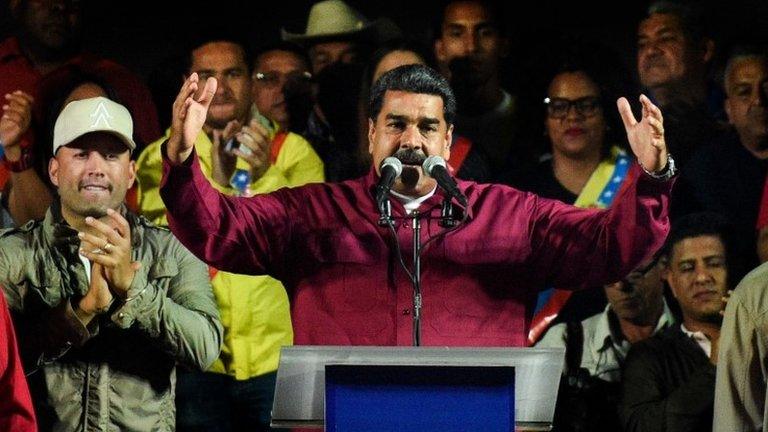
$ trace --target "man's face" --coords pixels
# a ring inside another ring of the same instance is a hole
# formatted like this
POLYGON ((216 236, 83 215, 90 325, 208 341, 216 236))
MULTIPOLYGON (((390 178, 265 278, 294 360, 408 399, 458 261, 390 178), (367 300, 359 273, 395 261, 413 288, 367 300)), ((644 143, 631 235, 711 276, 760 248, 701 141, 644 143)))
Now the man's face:
POLYGON ((638 51, 637 66, 640 80, 642 85, 651 89, 661 86, 678 83, 697 72, 703 73, 705 63, 711 54, 702 47, 696 48, 686 36, 679 20, 675 15, 667 14, 653 14, 641 22, 638 32, 638 51))
POLYGON ((445 10, 441 36, 435 43, 435 55, 444 72, 449 74, 452 81, 469 79, 476 83, 483 83, 498 73, 498 66, 499 60, 505 53, 505 41, 499 34, 493 18, 482 4, 470 1, 457 1, 448 5, 445 10))
POLYGON ((450 156, 449 145, 451 141, 452 126, 447 125, 444 116, 442 98, 438 96, 389 90, 385 94, 381 110, 375 120, 369 120, 369 148, 377 174, 381 163, 385 158, 395 155, 402 161, 404 166, 402 175, 396 181, 392 189, 409 196, 420 196, 429 192, 435 185, 434 180, 425 176, 422 171, 421 164, 426 157, 434 155, 440 156, 447 160, 450 156))
POLYGON ((680 306, 685 320, 704 322, 719 322, 721 318, 720 313, 723 304, 721 299, 727 292, 727 272, 725 247, 719 237, 711 235, 705 235, 683 239, 674 245, 664 276, 680 306))
POLYGON ((49 164, 49 175, 53 184, 57 187, 61 201, 62 209, 65 216, 70 215, 81 217, 91 216, 100 217, 106 215, 106 209, 118 209, 125 198, 126 192, 133 184, 135 177, 135 163, 130 160, 129 152, 125 144, 114 135, 104 132, 93 132, 80 137, 68 145, 61 147, 49 164))
POLYGON ((336 62, 351 63, 355 61, 357 56, 357 47, 355 43, 350 41, 335 41, 329 42, 318 43, 309 48, 309 54, 312 65, 312 70, 315 75, 319 74, 325 67, 336 62))
POLYGON ((263 53, 257 58, 252 77, 252 92, 254 103, 262 114, 278 122, 283 129, 288 129, 290 117, 288 111, 284 92, 286 85, 289 81, 297 84, 308 81, 309 76, 308 66, 300 57, 289 51, 276 50, 263 53))
MULTIPOLYGON (((242 47, 230 42, 210 42, 192 51, 190 74, 197 71, 202 84, 210 77, 215 77, 218 82, 217 90, 209 109, 205 125, 214 129, 223 129, 229 121, 237 120, 245 124, 251 104, 251 82, 242 47)), ((199 98, 204 86, 201 85, 195 97, 199 98)))
POLYGON ((734 62, 725 81, 727 98, 725 102, 725 109, 730 122, 737 131, 742 139, 743 144, 749 146, 751 151, 763 158, 768 158, 768 111, 766 107, 766 98, 768 94, 768 61, 764 58, 746 58, 734 62))
POLYGON ((656 311, 661 310, 663 289, 663 284, 661 276, 662 264, 657 260, 648 260, 632 271, 624 280, 605 286, 605 293, 613 311, 621 319, 646 324, 647 320, 656 318, 649 315, 656 311))
POLYGON ((80 29, 81 19, 80 13, 81 9, 81 0, 21 0, 25 3, 20 6, 20 21, 26 34, 32 37, 38 43, 49 50, 65 50, 76 41, 80 29))

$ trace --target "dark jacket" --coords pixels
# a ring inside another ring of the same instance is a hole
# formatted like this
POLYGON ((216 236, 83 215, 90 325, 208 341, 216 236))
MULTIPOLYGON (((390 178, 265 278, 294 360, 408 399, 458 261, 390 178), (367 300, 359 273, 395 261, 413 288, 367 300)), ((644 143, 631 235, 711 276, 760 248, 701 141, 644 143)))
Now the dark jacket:
POLYGON ((654 336, 633 346, 628 354, 624 368, 619 415, 625 431, 638 432, 656 432, 711 431, 712 421, 716 369, 702 349, 676 325, 654 336))

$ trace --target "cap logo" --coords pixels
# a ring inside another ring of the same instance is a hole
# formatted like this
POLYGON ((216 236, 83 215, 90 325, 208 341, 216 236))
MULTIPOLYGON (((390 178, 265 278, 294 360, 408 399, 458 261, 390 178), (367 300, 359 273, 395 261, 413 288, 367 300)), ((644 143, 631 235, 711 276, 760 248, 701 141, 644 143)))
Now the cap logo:
POLYGON ((103 102, 99 102, 96 108, 90 116, 92 118, 94 118, 94 120, 90 127, 92 129, 97 128, 102 122, 105 127, 109 129, 113 129, 108 120, 113 118, 113 116, 109 114, 106 107, 103 102))

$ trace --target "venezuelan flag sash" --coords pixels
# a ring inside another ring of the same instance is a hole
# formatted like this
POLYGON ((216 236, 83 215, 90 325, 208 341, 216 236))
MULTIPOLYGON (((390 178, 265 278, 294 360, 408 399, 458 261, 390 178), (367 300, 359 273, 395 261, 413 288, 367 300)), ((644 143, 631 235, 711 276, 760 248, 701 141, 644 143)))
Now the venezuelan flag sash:
MULTIPOLYGON (((610 150, 610 156, 603 160, 594 171, 576 200, 574 206, 584 208, 606 208, 610 206, 618 192, 629 170, 630 164, 630 159, 625 150, 614 145, 610 150)), ((572 291, 553 288, 549 288, 540 292, 528 336, 529 345, 536 343, 555 319, 571 295, 572 291)))

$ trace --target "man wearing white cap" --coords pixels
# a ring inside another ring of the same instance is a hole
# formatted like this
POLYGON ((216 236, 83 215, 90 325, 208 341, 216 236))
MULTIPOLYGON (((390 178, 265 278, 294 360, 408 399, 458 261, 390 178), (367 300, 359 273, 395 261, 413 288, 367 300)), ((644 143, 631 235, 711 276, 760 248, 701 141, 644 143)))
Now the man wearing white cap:
POLYGON ((135 166, 129 155, 135 148, 132 119, 126 108, 106 98, 98 97, 70 102, 59 115, 54 128, 53 145, 54 156, 49 163, 49 175, 59 194, 44 219, 2 234, 0 238, 0 280, 19 331, 19 343, 25 365, 41 430, 98 430, 169 431, 175 428, 174 394, 176 362, 203 369, 217 358, 223 333, 208 280, 207 269, 167 232, 128 212, 122 203, 135 178, 135 166))

